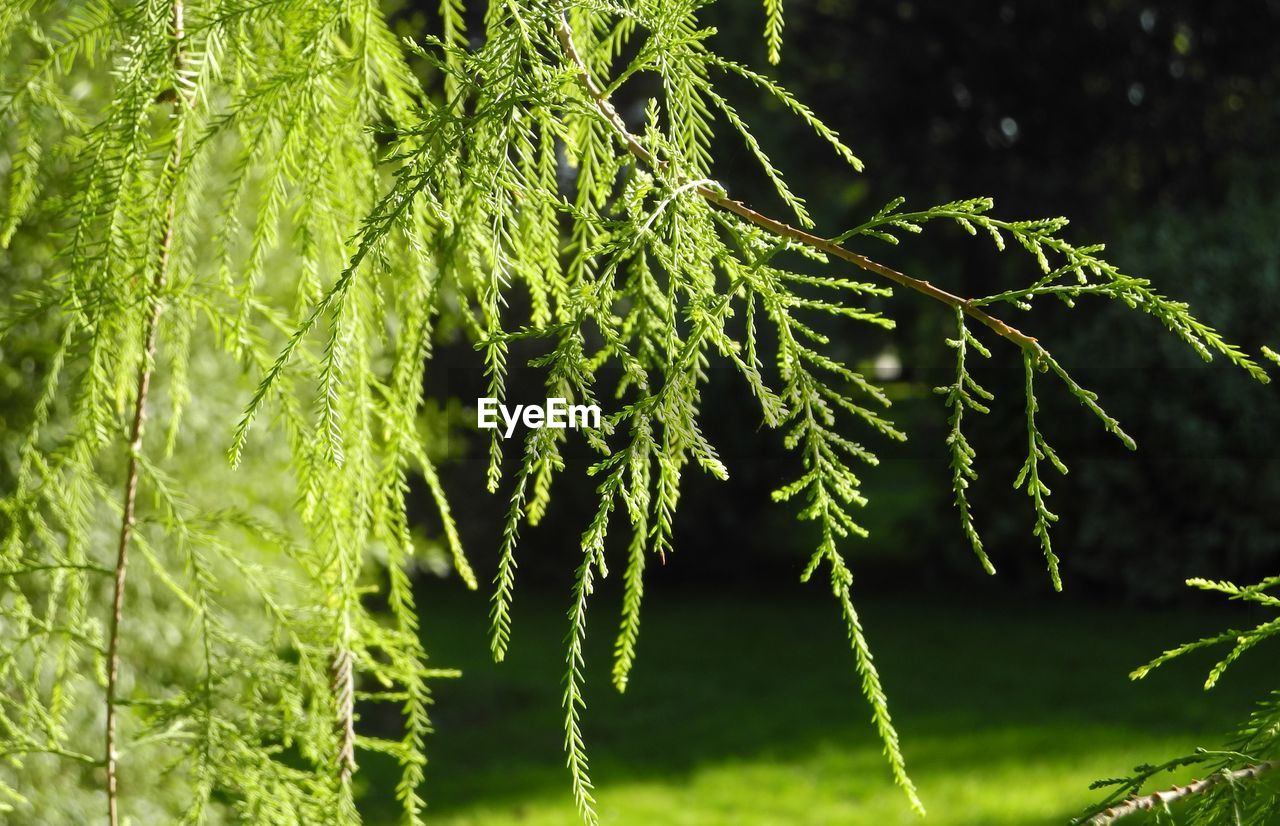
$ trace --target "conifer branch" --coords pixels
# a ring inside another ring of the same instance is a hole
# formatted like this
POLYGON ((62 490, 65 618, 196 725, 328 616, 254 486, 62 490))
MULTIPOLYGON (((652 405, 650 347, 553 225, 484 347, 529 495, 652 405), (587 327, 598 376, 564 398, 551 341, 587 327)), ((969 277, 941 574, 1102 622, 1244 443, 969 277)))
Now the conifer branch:
POLYGON ((108 632, 104 751, 109 826, 119 826, 119 811, 117 728, 121 628, 124 618, 124 602, 128 571, 128 555, 136 523, 136 502, 149 392, 153 376, 160 317, 163 307, 161 295, 166 282, 176 229, 177 172, 183 158, 184 124, 181 109, 184 98, 179 90, 183 66, 184 0, 174 0, 170 24, 172 28, 174 81, 173 96, 175 126, 165 172, 168 177, 163 236, 158 247, 156 268, 150 288, 150 307, 143 334, 143 347, 137 377, 123 496, 121 524, 114 568, 112 610, 108 632))
POLYGON ((1145 811, 1160 809, 1182 799, 1206 793, 1220 785, 1252 780, 1280 767, 1280 761, 1266 761, 1231 771, 1222 771, 1194 781, 1183 786, 1175 786, 1169 789, 1144 795, 1134 796, 1119 804, 1108 808, 1079 823, 1083 826, 1108 826, 1126 817, 1145 811))
MULTIPOLYGON (((1250 782, 1280 766, 1280 761, 1259 759, 1274 754, 1280 725, 1280 693, 1273 692, 1270 698, 1259 703, 1224 752, 1197 749, 1194 754, 1177 757, 1158 765, 1144 764, 1136 767, 1132 776, 1098 780, 1090 788, 1116 787, 1109 796, 1075 821, 1078 826, 1109 824, 1140 811, 1158 809, 1165 811, 1171 802, 1203 794, 1202 803, 1193 806, 1188 822, 1203 823, 1234 822, 1262 822, 1254 818, 1274 811, 1280 794, 1273 785, 1250 782), (1202 766, 1211 757, 1219 758, 1214 773, 1190 784, 1150 794, 1139 793, 1154 776, 1190 765, 1202 766), (1208 794, 1226 781, 1225 795, 1208 794)), ((1224 644, 1232 646, 1228 654, 1211 668, 1203 688, 1210 690, 1241 655, 1259 643, 1280 634, 1280 620, 1272 618, 1250 629, 1233 629, 1170 649, 1130 674, 1135 681, 1148 675, 1152 670, 1189 653, 1224 644)), ((1280 599, 1266 592, 1280 584, 1280 576, 1272 576, 1245 587, 1232 582, 1192 578, 1186 584, 1198 589, 1227 595, 1231 599, 1275 608, 1280 606, 1280 599)))
POLYGON ((978 476, 974 461, 976 453, 963 431, 962 426, 966 409, 983 414, 991 412, 984 402, 991 402, 995 397, 974 379, 967 368, 966 357, 970 346, 983 357, 990 357, 991 353, 967 328, 962 310, 956 308, 957 337, 945 342, 957 352, 957 375, 954 384, 935 388, 934 392, 945 397, 945 405, 952 410, 948 420, 950 428, 946 441, 951 453, 952 484, 955 505, 958 510, 962 530, 987 574, 995 574, 995 569, 986 551, 976 527, 967 491, 971 482, 976 481, 978 476))
MULTIPOLYGON (((726 189, 718 183, 696 185, 695 191, 708 202, 776 235, 790 239, 819 252, 838 258, 963 312, 1021 348, 1039 357, 1044 351, 1037 339, 1024 333, 980 308, 973 300, 960 297, 923 280, 914 278, 848 249, 839 244, 765 215, 726 195, 726 189)), ((632 133, 608 98, 607 92, 593 76, 574 43, 572 30, 566 14, 561 13, 557 30, 557 36, 566 56, 577 71, 579 82, 604 117, 614 129, 630 154, 660 173, 667 164, 658 158, 632 133)))
POLYGON ((1047 442, 1040 431, 1036 420, 1039 404, 1034 392, 1034 377, 1036 366, 1028 352, 1024 357, 1026 413, 1028 454, 1014 482, 1014 489, 1023 489, 1031 500, 1036 517, 1033 533, 1039 540, 1048 567, 1054 591, 1062 591, 1062 583, 1059 568, 1059 559, 1052 548, 1050 526, 1060 518, 1048 508, 1044 500, 1051 492, 1043 480, 1040 470, 1040 461, 1047 460, 1060 474, 1067 474, 1067 468, 1047 442))
MULTIPOLYGON (((1059 462, 1039 431, 1031 374, 1050 374, 1129 447, 1133 441, 1035 340, 994 317, 996 303, 1026 311, 1036 298, 1106 297, 1152 315, 1206 358, 1220 354, 1262 379, 1260 367, 1182 305, 1059 236, 1067 220, 997 221, 984 197, 904 213, 899 198, 850 231, 823 238, 711 71, 743 78, 809 127, 857 172, 862 163, 816 115, 772 79, 712 53, 695 3, 489 4, 475 37, 465 35, 465 0, 439 0, 443 37, 403 45, 441 72, 443 105, 422 89, 374 0, 217 0, 184 6, 185 0, 76 0, 50 33, 31 33, 38 59, 0 106, 0 121, 18 134, 0 237, 42 211, 74 228, 29 313, 0 310, 0 334, 40 319, 65 322, 19 456, 16 493, 0 500, 0 586, 21 601, 0 658, 0 759, 42 753, 108 769, 112 825, 120 822, 117 741, 129 743, 130 771, 141 774, 142 747, 174 750, 173 771, 129 790, 131 806, 182 820, 357 824, 357 756, 372 751, 398 761, 405 824, 420 823, 429 680, 450 673, 426 668, 413 592, 412 473, 425 480, 460 577, 475 586, 424 434, 422 367, 431 361, 435 316, 464 328, 486 353, 492 396, 503 397, 511 340, 558 341, 528 367, 547 370, 547 395, 592 403, 610 389, 620 407, 582 437, 605 458, 588 471, 604 478, 572 592, 563 687, 564 746, 580 817, 596 819, 585 737, 585 637, 593 587, 605 577, 606 528, 615 509, 630 527, 612 677, 623 690, 636 655, 648 554, 667 559, 684 469, 728 475, 704 431, 703 394, 714 358, 734 367, 804 470, 773 497, 803 499, 799 514, 823 537, 802 578, 827 565, 871 715, 895 779, 919 809, 838 543, 868 533, 853 517, 865 503, 856 467, 877 457, 844 433, 848 423, 894 440, 907 438, 879 410, 890 397, 846 363, 818 315, 891 329, 894 323, 856 300, 905 287, 952 308, 956 381, 938 389, 949 407, 951 478, 963 531, 989 571, 967 494, 978 464, 964 429, 991 399, 970 373, 980 323, 1020 348, 1028 380, 1026 486, 1051 568, 1043 468, 1059 462), (177 485, 214 477, 169 480, 143 449, 145 429, 168 427, 170 451, 210 435, 180 412, 192 401, 216 403, 229 384, 191 382, 219 354, 264 375, 235 433, 233 464, 266 400, 278 403, 277 442, 244 457, 256 467, 238 493, 297 516, 287 529, 242 515, 219 490, 184 500, 177 485), (938 220, 1024 248, 1043 271, 1029 287, 966 299, 851 252, 869 238, 891 243, 938 220), (710 174, 717 119, 734 130, 794 216, 783 223, 731 198, 710 174), (176 610, 200 624, 203 650, 120 648, 176 610), (634 135, 609 99, 637 73, 653 73, 663 86, 634 135), (83 62, 116 78, 110 102, 70 105, 83 62), (865 280, 794 273, 772 260, 779 252, 876 273, 865 280), (74 677, 107 670, 107 756, 79 741, 102 698, 102 686, 74 677), (372 737, 358 713, 374 704, 399 705, 400 737, 372 737), (120 533, 116 564, 91 565, 98 518, 104 508, 120 533), (75 172, 69 197, 42 191, 41 153, 75 172), (115 584, 108 639, 92 619, 96 576, 115 584), (271 499, 261 471, 286 473, 293 504, 271 499), (384 198, 377 159, 390 132, 395 182, 384 198), (192 239, 213 217, 220 221, 207 268, 192 239), (124 498, 98 476, 103 463, 124 471, 124 498), (40 117, 70 134, 43 150, 40 117), (525 304, 507 299, 528 288, 527 328, 508 326, 525 304), (314 394, 295 382, 294 359, 312 371, 314 394), (629 449, 608 444, 624 425, 632 431, 629 449), (326 291, 323 272, 347 263, 326 291), (366 559, 387 575, 366 581, 366 559), (776 358, 777 388, 763 370, 776 358), (279 259, 287 276, 265 277, 279 259)), ((570 437, 545 428, 527 443, 506 514, 492 614, 496 655, 506 651, 521 525, 542 519, 570 437)), ((1270 757, 1280 700, 1248 729, 1256 739, 1202 772, 1228 773, 1270 757)), ((1248 647, 1280 633, 1276 620, 1174 650, 1150 665, 1211 643, 1234 645, 1209 682, 1248 647)), ((1085 817, 1142 792, 1154 774, 1145 767, 1085 817)), ((770 59, 778 58, 784 0, 765 0, 770 59)), ((1262 587, 1204 583, 1239 599, 1280 607, 1262 587)), ((1198 799, 1216 806, 1234 786, 1198 799)), ((1268 796, 1270 783, 1238 791, 1268 796)))

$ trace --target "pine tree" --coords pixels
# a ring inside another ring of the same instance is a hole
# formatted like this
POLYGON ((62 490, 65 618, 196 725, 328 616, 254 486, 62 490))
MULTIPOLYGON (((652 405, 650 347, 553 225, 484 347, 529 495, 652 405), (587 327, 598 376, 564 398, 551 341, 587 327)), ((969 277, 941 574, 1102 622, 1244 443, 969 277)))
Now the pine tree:
MULTIPOLYGON (((1045 477, 1067 468, 1041 431, 1035 392, 1047 382, 1067 391, 1129 448, 1133 441, 1037 339, 1004 320, 1044 300, 1110 299, 1150 315, 1207 360, 1220 356, 1266 382, 1261 366, 1178 303, 1065 237, 1066 219, 1003 221, 983 197, 908 212, 899 199, 837 236, 818 235, 807 209, 731 103, 730 84, 750 86, 810 128, 851 175, 863 164, 830 127, 767 74, 721 57, 689 0, 490 4, 470 22, 460 1, 442 0, 435 33, 399 41, 372 0, 83 0, 65 5, 17 0, 0 9, 2 113, 10 158, 2 239, 19 250, 30 227, 53 226, 57 245, 42 277, 9 294, 1 334, 33 329, 54 338, 2 504, 1 803, 30 815, 43 773, 77 771, 83 788, 103 790, 110 821, 358 822, 352 779, 362 753, 381 752, 399 761, 405 822, 419 822, 430 679, 453 674, 426 667, 408 569, 417 552, 405 506, 411 475, 426 480, 459 578, 475 588, 419 418, 438 321, 462 325, 484 358, 489 395, 504 401, 513 345, 531 347, 548 395, 607 408, 599 431, 529 430, 517 452, 492 434, 487 488, 507 500, 492 612, 492 650, 499 661, 510 647, 520 528, 544 515, 572 438, 593 450, 598 504, 583 532, 569 608, 564 683, 564 740, 572 790, 584 821, 596 821, 582 727, 584 644, 593 590, 614 557, 609 532, 625 531, 624 602, 612 679, 621 691, 635 662, 647 558, 669 555, 685 473, 729 474, 704 432, 701 403, 711 364, 728 365, 757 398, 761 420, 795 453, 795 476, 773 494, 818 529, 802 578, 827 576, 891 773, 920 812, 854 596, 842 540, 861 535, 858 467, 878 460, 858 438, 902 440, 883 390, 833 353, 832 336, 849 323, 892 329, 887 300, 901 290, 943 303, 955 313, 955 382, 937 389, 951 413, 946 447, 961 530, 991 573, 967 490, 979 470, 963 421, 996 402, 969 374, 969 359, 1003 346, 1025 366, 1026 460, 1014 483, 1030 498, 1033 531, 1056 589, 1061 586, 1045 477), (1028 254, 1035 274, 1026 288, 971 299, 889 268, 856 250, 909 237, 943 222, 1028 254), (738 138, 789 212, 779 220, 740 202, 713 172, 717 130, 738 138), (641 122, 629 123, 611 99, 641 73, 660 80, 641 122), (392 740, 365 731, 357 708, 397 707, 404 733, 392 740), (229 437, 229 469, 214 469, 208 452, 229 437), (174 478, 178 459, 200 463, 198 479, 174 478), (221 415, 249 397, 238 419, 221 415)), ((782 51, 782 3, 765 2, 767 54, 776 63, 782 51)))

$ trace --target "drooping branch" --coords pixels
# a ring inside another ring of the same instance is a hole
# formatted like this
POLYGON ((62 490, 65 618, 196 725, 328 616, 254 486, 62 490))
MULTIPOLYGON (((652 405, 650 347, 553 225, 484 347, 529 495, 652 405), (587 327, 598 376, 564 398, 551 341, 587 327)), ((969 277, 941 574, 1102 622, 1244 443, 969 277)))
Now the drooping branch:
MULTIPOLYGON (((923 280, 914 278, 848 249, 839 244, 765 215, 726 195, 725 187, 700 184, 694 190, 708 202, 774 234, 797 242, 810 248, 845 261, 963 312, 1001 336, 1038 358, 1044 352, 1037 339, 1022 332, 984 310, 971 300, 960 297, 923 280)), ((609 100, 606 91, 592 75, 575 44, 571 27, 565 14, 561 14, 556 35, 566 56, 577 70, 580 83, 597 108, 618 134, 630 154, 659 172, 666 166, 666 162, 656 157, 626 126, 625 122, 609 100)))
MULTIPOLYGON (((163 303, 160 297, 166 282, 175 233, 176 217, 176 181, 171 176, 167 200, 163 234, 158 247, 155 271, 150 287, 150 307, 144 328, 142 355, 138 370, 129 441, 120 531, 113 577, 113 600, 108 635, 107 668, 107 686, 105 698, 105 767, 109 825, 119 826, 118 762, 116 709, 118 698, 120 662, 119 650, 128 568, 128 555, 136 522, 136 501, 150 387, 153 375, 159 324, 163 303)), ((182 95, 179 89, 183 65, 184 13, 183 0, 175 0, 172 11, 172 28, 175 84, 171 100, 175 103, 175 128, 163 175, 176 176, 182 160, 184 141, 184 123, 180 110, 182 95)))
POLYGON ((1084 821, 1080 826, 1108 826, 1124 818, 1143 811, 1150 811, 1188 797, 1205 793, 1221 784, 1252 780, 1261 775, 1280 767, 1280 761, 1266 761, 1237 770, 1220 772, 1192 782, 1184 786, 1176 786, 1166 790, 1130 798, 1122 803, 1104 810, 1084 821))

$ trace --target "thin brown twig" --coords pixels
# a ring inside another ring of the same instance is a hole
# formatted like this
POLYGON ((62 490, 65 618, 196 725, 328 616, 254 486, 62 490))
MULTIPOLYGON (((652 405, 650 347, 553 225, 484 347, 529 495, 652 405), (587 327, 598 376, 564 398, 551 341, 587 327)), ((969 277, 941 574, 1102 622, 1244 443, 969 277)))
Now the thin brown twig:
MULTIPOLYGON (((144 328, 142 360, 138 370, 123 498, 121 526, 113 575, 114 589, 108 639, 105 738, 105 759, 108 824, 115 826, 119 824, 119 806, 117 732, 116 710, 118 698, 120 662, 119 650, 128 568, 128 553, 136 523, 136 502, 149 392, 153 374, 159 323, 163 305, 161 294, 166 282, 175 232, 176 214, 176 192, 171 191, 167 201, 164 231, 159 248, 156 269, 150 288, 151 309, 144 328)), ((165 171, 174 176, 183 157, 184 125, 179 109, 182 96, 179 90, 183 60, 181 48, 184 37, 184 0, 174 0, 172 22, 175 80, 172 101, 175 105, 176 124, 165 171)), ((176 190, 176 181, 169 184, 176 190)))
POLYGON ((343 640, 342 646, 335 652, 331 667, 332 684, 338 715, 338 730, 339 742, 338 754, 339 776, 342 783, 347 784, 358 767, 355 752, 356 743, 355 720, 355 690, 354 655, 347 640, 343 640))
MULTIPOLYGON (((1038 356, 1044 351, 1037 339, 1024 333, 965 299, 933 285, 927 281, 911 277, 833 242, 765 215, 736 200, 726 197, 724 187, 700 185, 694 188, 708 202, 773 233, 850 263, 961 311, 1001 336, 1038 356)), ((665 168, 666 162, 658 158, 632 133, 608 98, 607 92, 593 76, 574 43, 572 29, 565 14, 561 14, 557 35, 566 56, 578 71, 579 81, 598 109, 613 127, 630 153, 641 161, 659 171, 665 168)))
POLYGON ((1084 822, 1082 826, 1107 826, 1125 817, 1144 811, 1154 810, 1184 798, 1204 793, 1223 783, 1233 783, 1254 778, 1280 767, 1280 761, 1266 761, 1233 771, 1223 771, 1192 782, 1188 784, 1149 794, 1136 796, 1100 812, 1084 822))

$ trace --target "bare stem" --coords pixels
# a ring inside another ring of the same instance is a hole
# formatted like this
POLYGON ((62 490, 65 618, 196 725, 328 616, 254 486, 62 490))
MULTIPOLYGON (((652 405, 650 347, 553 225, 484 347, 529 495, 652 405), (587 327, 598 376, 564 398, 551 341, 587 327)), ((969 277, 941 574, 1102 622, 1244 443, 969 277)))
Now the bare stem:
MULTIPOLYGON (((105 739, 106 788, 109 826, 119 826, 118 762, 116 713, 120 664, 119 648, 128 568, 128 553, 136 523, 136 503, 140 464, 147 413, 147 402, 153 373, 159 323, 162 308, 161 293, 165 285, 175 231, 176 205, 176 182, 171 181, 165 216, 164 233, 160 243, 155 273, 150 288, 150 310, 144 330, 142 359, 138 369, 123 496, 121 527, 113 575, 114 589, 108 639, 105 739)), ((182 67, 181 47, 184 36, 184 0, 174 0, 172 28, 175 76, 174 103, 182 99, 177 87, 182 67)), ((175 175, 183 153, 184 124, 175 105, 176 124, 166 167, 166 174, 175 175)))
MULTIPOLYGON (((709 202, 777 235, 787 238, 824 253, 841 259, 963 312, 1021 348, 1039 356, 1043 351, 1037 340, 984 311, 971 300, 960 297, 922 280, 911 277, 833 242, 760 213, 739 201, 727 197, 722 186, 697 185, 696 192, 709 202)), ((665 168, 666 162, 658 158, 631 133, 615 108, 609 101, 605 90, 591 74, 575 45, 571 27, 566 16, 561 14, 557 35, 566 56, 579 72, 579 81, 598 109, 613 127, 630 153, 657 171, 665 168)))
POLYGON ((1154 810, 1184 798, 1203 793, 1222 783, 1232 783, 1249 780, 1280 767, 1280 761, 1266 761, 1233 771, 1223 771, 1181 786, 1145 795, 1135 796, 1115 806, 1106 809, 1083 822, 1082 826, 1108 826, 1125 817, 1144 811, 1154 810))

